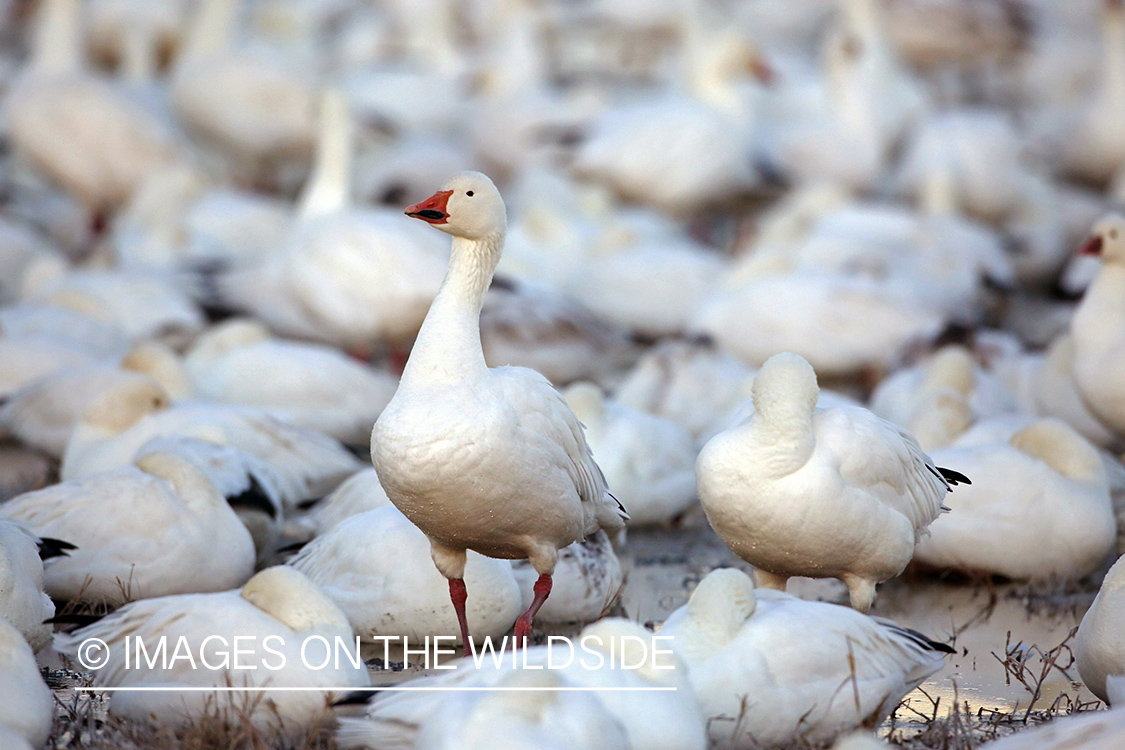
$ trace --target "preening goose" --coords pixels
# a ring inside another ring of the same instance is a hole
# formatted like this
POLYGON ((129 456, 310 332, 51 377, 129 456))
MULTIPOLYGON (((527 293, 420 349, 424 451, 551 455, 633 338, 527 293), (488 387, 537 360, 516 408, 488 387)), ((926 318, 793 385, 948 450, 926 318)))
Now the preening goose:
POLYGON ((538 575, 533 603, 516 623, 516 639, 530 636, 532 618, 548 597, 559 550, 603 527, 609 532, 623 527, 626 513, 607 491, 604 477, 591 456, 580 424, 561 396, 541 374, 520 367, 487 368, 480 341, 479 318, 482 301, 503 248, 506 219, 505 203, 491 180, 481 173, 467 172, 452 176, 432 198, 408 208, 407 213, 453 236, 449 270, 418 335, 395 395, 376 423, 371 438, 372 461, 390 500, 429 537, 435 564, 449 582, 464 644, 470 642, 464 612, 466 589, 462 580, 467 550, 505 559, 529 558, 538 575))
POLYGON ((708 725, 709 740, 718 748, 766 748, 823 743, 843 731, 861 726, 872 728, 896 708, 903 696, 943 666, 943 654, 953 650, 889 621, 873 618, 837 605, 802 600, 783 593, 754 588, 749 576, 735 569, 716 569, 705 577, 692 594, 689 603, 672 613, 658 634, 672 637, 669 646, 688 666, 688 676, 708 725))
POLYGON ((838 577, 847 584, 853 608, 865 613, 874 601, 875 585, 901 573, 912 557, 915 543, 943 510, 942 499, 964 475, 937 467, 908 432, 860 407, 816 408, 819 390, 814 369, 799 355, 783 353, 770 358, 758 372, 753 388, 754 416, 711 439, 700 453, 696 471, 702 505, 713 528, 734 552, 757 568, 761 584, 783 591, 789 576, 838 577))
POLYGON ((130 603, 99 621, 69 634, 56 636, 56 649, 72 658, 85 638, 99 638, 108 645, 109 663, 94 674, 95 687, 162 687, 255 686, 319 688, 307 691, 210 693, 203 691, 116 692, 111 695, 109 710, 123 716, 165 725, 182 725, 216 713, 228 721, 252 711, 252 722, 260 729, 279 729, 293 736, 307 731, 309 726, 328 719, 327 703, 344 696, 327 688, 366 688, 370 683, 364 662, 354 663, 355 639, 346 617, 315 585, 293 568, 281 566, 260 571, 239 590, 160 597, 130 603), (136 660, 126 666, 126 636, 132 646, 139 640, 149 647, 159 644, 161 636, 167 636, 168 653, 181 655, 168 661, 165 669, 158 659, 154 668, 137 668, 136 660), (244 652, 235 659, 236 637, 244 652), (257 644, 246 652, 246 643, 257 644))

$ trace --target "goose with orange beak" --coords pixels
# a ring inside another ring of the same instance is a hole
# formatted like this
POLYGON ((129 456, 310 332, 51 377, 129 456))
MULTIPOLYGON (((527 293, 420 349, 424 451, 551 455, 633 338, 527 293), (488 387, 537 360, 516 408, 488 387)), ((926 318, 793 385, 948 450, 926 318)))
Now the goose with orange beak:
POLYGON ((540 373, 521 367, 487 368, 482 349, 479 324, 480 308, 503 250, 507 211, 500 193, 487 175, 467 171, 453 176, 430 199, 406 208, 406 214, 453 236, 448 272, 419 332, 395 395, 374 426, 370 452, 381 483, 392 503, 429 537, 434 564, 448 580, 465 654, 472 648, 465 615, 467 592, 463 579, 467 550, 502 559, 528 559, 538 575, 531 605, 515 624, 515 644, 524 643, 531 633, 532 620, 549 595, 559 550, 602 528, 610 532, 622 528, 628 515, 609 493, 602 472, 592 458, 581 424, 559 393, 540 373))
POLYGON ((1115 212, 1100 220, 1094 227, 1090 236, 1079 249, 1080 254, 1098 256, 1102 263, 1100 271, 1085 293, 1071 321, 1071 332, 1074 348, 1073 375, 1080 394, 1096 418, 1119 436, 1125 436, 1125 380, 1120 375, 1125 365, 1125 218, 1115 212))

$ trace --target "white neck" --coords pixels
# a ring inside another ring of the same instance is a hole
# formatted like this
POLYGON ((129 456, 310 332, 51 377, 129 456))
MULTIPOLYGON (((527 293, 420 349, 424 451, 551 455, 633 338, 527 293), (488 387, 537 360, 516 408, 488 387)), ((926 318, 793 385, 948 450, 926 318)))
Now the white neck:
POLYGON ((1106 8, 1103 20, 1102 33, 1103 56, 1102 63, 1102 76, 1100 96, 1103 100, 1125 107, 1125 9, 1110 5, 1106 8))
POLYGON ((329 90, 322 97, 318 140, 314 169, 298 200, 298 215, 301 220, 307 220, 346 209, 349 202, 352 136, 353 127, 345 98, 339 91, 329 90))
POLYGON ((1105 263, 1097 277, 1087 290, 1071 322, 1071 333, 1076 348, 1089 351, 1115 345, 1120 338, 1120 331, 1125 330, 1125 266, 1117 263, 1105 263))
POLYGON ((424 321, 401 378, 401 387, 447 385, 460 382, 475 372, 487 370, 480 339, 479 318, 484 296, 489 287, 504 245, 504 229, 496 233, 475 241, 455 236, 452 241, 452 250, 448 270, 440 289, 424 321))
POLYGON ((185 48, 178 61, 178 65, 207 58, 230 49, 237 12, 240 4, 240 0, 202 0, 188 32, 185 48))
POLYGON ((83 68, 81 50, 80 11, 78 0, 46 0, 41 6, 38 14, 31 68, 37 72, 56 74, 77 72, 83 68))

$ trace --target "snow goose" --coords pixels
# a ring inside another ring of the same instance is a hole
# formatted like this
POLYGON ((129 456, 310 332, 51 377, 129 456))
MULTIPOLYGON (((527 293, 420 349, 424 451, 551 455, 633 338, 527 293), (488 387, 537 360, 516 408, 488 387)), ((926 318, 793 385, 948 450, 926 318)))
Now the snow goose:
POLYGON ((539 575, 532 604, 516 623, 516 639, 529 637, 533 617, 548 596, 559 550, 601 528, 612 531, 622 528, 627 514, 608 492, 602 472, 592 458, 579 421, 543 375, 520 367, 487 368, 480 341, 479 320, 481 305, 503 248, 506 219, 505 203, 491 180, 481 173, 467 172, 452 176, 432 198, 407 208, 406 212, 453 236, 449 270, 419 333, 395 395, 374 426, 371 441, 372 460, 390 500, 430 538, 434 563, 450 583, 450 592, 459 621, 463 643, 468 643, 463 575, 467 549, 506 559, 528 558, 539 575))
POLYGON ((154 342, 147 342, 136 347, 118 363, 102 362, 60 369, 37 379, 12 393, 0 407, 0 425, 25 444, 59 459, 63 457, 67 443, 84 410, 102 394, 121 383, 157 381, 171 396, 182 397, 189 394, 190 386, 174 352, 154 342))
POLYGON ((60 599, 118 603, 124 599, 145 598, 179 593, 222 590, 242 584, 253 573, 254 553, 251 536, 206 476, 182 458, 171 454, 153 453, 139 458, 135 465, 17 496, 0 507, 3 516, 27 524, 36 534, 72 540, 79 548, 45 566, 45 587, 49 594, 60 599))
MULTIPOLYGON (((561 653, 542 646, 529 648, 516 668, 510 658, 498 663, 492 658, 482 658, 479 665, 467 659, 456 662, 457 670, 412 681, 412 687, 492 687, 513 674, 540 674, 547 672, 561 678, 564 688, 595 688, 590 693, 626 732, 630 747, 657 750, 702 750, 707 747, 706 730, 687 678, 685 664, 669 651, 667 642, 653 641, 653 634, 634 623, 617 618, 607 618, 586 627, 575 640, 587 646, 582 655, 564 664, 561 653), (676 690, 639 691, 635 688, 672 688, 676 690), (624 668, 622 664, 642 664, 637 668, 624 668), (616 653, 616 661, 611 664, 610 653, 616 653), (550 660, 551 669, 540 670, 550 660), (633 688, 629 691, 618 691, 613 688, 633 688)), ((430 717, 440 713, 446 697, 429 690, 379 694, 371 699, 364 718, 342 718, 336 739, 342 748, 405 749, 425 746, 416 742, 420 726, 430 717)))
POLYGON ((1102 461, 1096 449, 1059 419, 1038 420, 1016 432, 1008 441, 952 447, 932 452, 933 461, 955 464, 976 479, 973 485, 960 490, 947 500, 953 511, 930 526, 930 537, 919 540, 913 559, 930 567, 1001 575, 1013 579, 1040 582, 1073 581, 1094 571, 1112 550, 1116 540, 1113 507, 1102 461))
POLYGON ((120 329, 132 343, 155 337, 176 337, 193 336, 204 327, 203 314, 187 295, 168 279, 157 275, 113 270, 74 270, 56 279, 45 282, 28 297, 29 301, 73 310, 120 329))
POLYGON ((870 409, 878 416, 901 425, 905 426, 920 404, 937 391, 947 390, 964 396, 976 417, 983 418, 1016 410, 1013 396, 996 376, 976 365, 969 351, 961 346, 951 345, 942 348, 922 363, 909 368, 900 369, 881 381, 871 396, 870 409))
POLYGON ((315 503, 305 517, 297 520, 312 531, 314 536, 324 534, 345 519, 363 512, 392 505, 380 483, 374 467, 368 466, 358 471, 343 482, 327 496, 315 503))
POLYGON ((651 524, 667 522, 686 510, 696 500, 694 465, 697 454, 690 434, 676 422, 625 406, 605 397, 597 386, 589 383, 578 383, 569 387, 563 395, 586 431, 587 442, 615 495, 629 510, 632 524, 651 524))
MULTIPOLYGON (((51 642, 51 627, 43 622, 55 614, 55 606, 44 590, 44 570, 43 557, 49 554, 39 549, 37 537, 23 525, 5 518, 0 518, 0 619, 15 627, 31 647, 38 652, 51 642)), ((59 554, 66 554, 60 548, 59 554)))
POLYGON ((779 351, 793 351, 805 357, 824 375, 850 376, 866 369, 888 367, 908 343, 933 338, 941 331, 944 315, 917 302, 916 279, 902 286, 863 277, 804 270, 791 273, 773 274, 716 288, 696 312, 692 330, 709 336, 726 350, 757 366, 779 351))
POLYGON ((0 327, 0 399, 6 398, 20 389, 54 373, 71 368, 80 367, 93 363, 96 359, 87 352, 67 343, 43 336, 10 336, 0 327))
POLYGON ((187 127, 223 153, 241 177, 252 180, 269 180, 281 177, 277 172, 307 159, 312 149, 315 133, 315 91, 307 77, 287 67, 261 49, 232 49, 235 21, 242 0, 208 0, 200 3, 188 34, 184 50, 177 60, 170 81, 171 104, 187 127))
POLYGON ((355 640, 345 615, 313 584, 295 569, 283 566, 261 570, 239 590, 162 597, 133 602, 97 622, 66 635, 56 636, 56 649, 74 659, 80 644, 89 637, 99 638, 107 644, 110 661, 94 675, 94 687, 272 687, 315 688, 309 691, 208 693, 204 691, 118 692, 111 694, 109 712, 162 725, 180 725, 216 712, 238 716, 251 709, 253 723, 260 729, 279 729, 293 735, 329 718, 325 703, 343 696, 328 687, 355 688, 369 686, 368 672, 362 661, 355 665, 355 640), (126 640, 129 635, 153 646, 165 635, 169 644, 186 644, 164 668, 133 665, 126 669, 126 640), (241 643, 270 644, 241 651, 237 663, 232 660, 236 636, 241 643), (327 660, 324 669, 311 668, 327 660))
POLYGON ((1125 711, 1118 710, 1104 711, 1083 711, 1082 712, 1058 717, 1048 723, 1026 728, 1012 735, 986 743, 980 747, 988 750, 1115 750, 1125 744, 1125 711))
POLYGON ((28 280, 38 274, 47 273, 51 275, 67 266, 67 262, 54 245, 30 226, 0 215, 0 304, 11 304, 19 300, 28 280))
POLYGON ((1074 647, 1075 660, 1082 680, 1090 691, 1104 701, 1108 702, 1107 681, 1108 677, 1125 675, 1125 646, 1122 637, 1122 629, 1125 624, 1125 556, 1117 560, 1106 575, 1095 599, 1083 618, 1075 638, 1074 647))
POLYGON ((491 366, 515 365, 527 367, 541 373, 558 387, 582 379, 601 380, 630 363, 636 357, 637 349, 624 329, 604 319, 582 304, 548 286, 521 281, 499 284, 494 281, 484 301, 481 314, 481 339, 486 361, 491 366))
POLYGON ((122 356, 130 349, 130 343, 123 329, 114 322, 99 320, 88 314, 63 306, 24 301, 12 307, 0 308, 0 330, 7 338, 40 337, 49 339, 98 357, 122 356))
POLYGON ((1057 337, 1044 352, 1022 353, 1000 359, 991 368, 1015 397, 1020 410, 1035 415, 1061 419, 1095 445, 1104 447, 1114 443, 1116 437, 1094 416, 1078 391, 1073 372, 1074 346, 1072 336, 1065 334, 1057 337))
POLYGON ((619 404, 667 418, 683 426, 696 439, 712 430, 736 408, 750 396, 755 370, 707 340, 685 341, 669 340, 660 343, 644 355, 614 391, 613 396, 619 404))
POLYGON ((126 201, 145 176, 177 159, 171 129, 110 83, 84 72, 80 49, 80 6, 78 0, 51 0, 41 5, 32 61, 13 86, 5 101, 5 122, 15 150, 95 212, 111 209, 126 201))
MULTIPOLYGON (((446 581, 430 562, 430 547, 425 535, 394 507, 383 507, 348 517, 306 545, 290 563, 315 583, 344 611, 357 634, 366 639, 387 636, 406 638, 416 644, 435 636, 456 636, 459 622, 445 603, 449 595, 446 581)), ((471 594, 464 613, 471 632, 482 638, 489 636, 496 641, 511 628, 521 611, 521 595, 509 563, 470 552, 465 571, 465 586, 471 594)))
POLYGON ((1081 248, 1082 253, 1098 255, 1102 261, 1102 269, 1083 297, 1071 321, 1070 330, 1074 348, 1073 374, 1081 396, 1095 416, 1118 435, 1125 435, 1125 382, 1115 376, 1125 364, 1125 218, 1117 214, 1111 214, 1096 224, 1090 237, 1081 248))
MULTIPOLYGON (((76 479, 132 463, 140 450, 153 438, 176 436, 228 448, 267 464, 277 482, 281 500, 289 509, 306 500, 324 496, 359 468, 359 462, 337 442, 321 434, 287 425, 256 409, 195 401, 180 402, 171 407, 167 392, 150 379, 117 384, 105 392, 87 407, 72 434, 64 454, 61 475, 64 480, 76 479)), ((228 490, 220 476, 205 471, 224 493, 228 490)))
MULTIPOLYGON (((552 577, 552 594, 536 614, 537 620, 547 624, 583 624, 596 621, 610 610, 616 601, 624 580, 621 564, 606 533, 600 531, 560 550, 556 570, 552 577)), ((514 559, 512 566, 519 589, 522 593, 523 609, 529 608, 533 599, 533 589, 537 573, 528 561, 514 559)))
POLYGON ((1115 0, 1106 0, 1103 5, 1102 26, 1102 57, 1097 85, 1085 104, 1075 114, 1070 129, 1060 141, 1057 156, 1061 170, 1072 176, 1103 184, 1111 179, 1125 160, 1125 140, 1116 124, 1125 116, 1125 8, 1115 0))
POLYGON ((632 747, 620 723, 590 693, 553 691, 565 684, 562 677, 549 671, 515 670, 501 677, 495 685, 503 691, 479 693, 455 693, 424 721, 419 729, 415 746, 444 750, 480 750, 533 747, 542 750, 628 750, 632 747))
POLYGON ((266 326, 247 320, 232 320, 223 323, 200 336, 185 356, 184 362, 198 398, 259 408, 283 421, 328 435, 347 444, 362 444, 369 438, 371 426, 394 393, 398 382, 390 374, 367 367, 329 347, 271 338, 266 326), (263 371, 273 374, 266 382, 260 377, 263 371))
POLYGON ((687 665, 690 682, 707 722, 710 741, 718 748, 788 747, 805 742, 822 744, 842 732, 860 726, 874 728, 897 707, 903 696, 944 666, 942 653, 953 650, 888 621, 872 618, 846 608, 822 602, 805 601, 783 593, 755 588, 748 575, 735 569, 717 569, 702 580, 686 605, 671 614, 658 634, 671 637, 670 647, 687 665))
POLYGON ((249 311, 280 333, 366 350, 379 346, 404 346, 414 337, 441 281, 446 256, 436 237, 387 210, 354 208, 349 198, 353 123, 340 93, 328 90, 323 97, 316 166, 299 200, 296 220, 281 252, 272 255, 262 266, 231 273, 220 279, 221 295, 233 308, 249 311))
POLYGON ((744 36, 727 27, 702 28, 706 25, 696 16, 706 10, 702 3, 691 2, 684 6, 684 78, 667 96, 614 107, 592 125, 591 134, 578 150, 574 167, 577 174, 604 182, 625 198, 655 206, 674 215, 685 215, 721 200, 729 200, 753 188, 759 180, 753 169, 757 111, 765 94, 761 83, 769 78, 769 67, 744 36))
POLYGON ((783 591, 789 576, 839 577, 848 587, 853 608, 866 613, 875 597, 875 585, 901 573, 910 560, 917 540, 942 511, 944 495, 965 476, 936 466, 908 432, 859 407, 815 408, 819 392, 814 369, 799 355, 784 353, 771 357, 759 371, 753 386, 754 417, 712 438, 701 451, 696 467, 700 500, 712 526, 731 550, 756 567, 762 584, 783 591))
MULTIPOLYGON (((0 728, 14 732, 37 749, 45 745, 54 716, 54 697, 40 674, 33 652, 19 631, 0 617, 0 689, 5 697, 0 707, 0 728)), ((12 747, 4 742, 3 747, 12 747)))

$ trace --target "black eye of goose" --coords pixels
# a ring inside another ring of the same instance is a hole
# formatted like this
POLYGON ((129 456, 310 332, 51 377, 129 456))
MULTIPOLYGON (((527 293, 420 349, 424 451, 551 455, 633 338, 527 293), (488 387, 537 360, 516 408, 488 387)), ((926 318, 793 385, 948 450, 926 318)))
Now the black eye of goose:
POLYGON ((471 190, 466 192, 466 196, 471 197, 475 194, 471 190))

